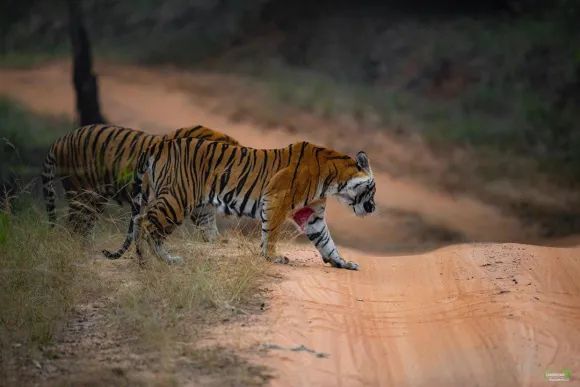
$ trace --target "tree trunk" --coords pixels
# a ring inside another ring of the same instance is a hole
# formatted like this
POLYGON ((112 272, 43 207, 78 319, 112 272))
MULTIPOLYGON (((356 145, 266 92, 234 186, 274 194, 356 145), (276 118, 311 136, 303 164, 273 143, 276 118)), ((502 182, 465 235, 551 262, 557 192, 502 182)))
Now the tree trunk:
POLYGON ((76 96, 76 106, 80 123, 83 126, 88 124, 101 123, 105 122, 100 110, 97 80, 92 69, 92 60, 90 44, 84 22, 81 8, 78 0, 67 0, 69 12, 69 27, 73 56, 73 80, 76 96))

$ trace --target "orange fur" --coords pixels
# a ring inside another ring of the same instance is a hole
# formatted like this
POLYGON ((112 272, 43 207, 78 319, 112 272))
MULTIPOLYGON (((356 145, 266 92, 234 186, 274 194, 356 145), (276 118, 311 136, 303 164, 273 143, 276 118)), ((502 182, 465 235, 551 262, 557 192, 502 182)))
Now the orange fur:
MULTIPOLYGON (((135 213, 135 235, 142 233, 159 256, 170 262, 171 258, 162 248, 163 239, 182 223, 191 210, 199 206, 214 205, 226 213, 260 218, 262 225, 262 251, 265 256, 273 258, 276 254, 275 246, 283 222, 305 207, 312 209, 310 215, 301 221, 305 222, 316 215, 323 216, 327 195, 340 195, 351 198, 348 183, 360 181, 359 203, 364 199, 374 209, 374 182, 369 166, 362 168, 357 160, 334 150, 303 142, 290 145, 286 148, 265 150, 191 139, 183 139, 159 143, 151 148, 141 159, 135 175, 137 188, 141 186, 141 179, 148 179, 147 192, 138 192, 143 203, 135 207, 145 209, 142 214, 135 213)), ((341 267, 356 268, 356 264, 345 262, 334 250, 325 257, 322 250, 324 260, 341 267)), ((312 228, 309 237, 326 231, 325 222, 323 231, 317 232, 307 223, 300 225, 307 233, 312 228)), ((140 237, 137 241, 138 254, 141 255, 140 237)))
POLYGON ((197 126, 179 129, 167 135, 151 135, 137 130, 111 125, 98 124, 81 127, 55 141, 46 158, 43 169, 43 190, 50 222, 54 224, 56 220, 54 178, 61 178, 69 204, 69 221, 75 225, 75 230, 85 233, 92 227, 98 213, 102 211, 107 199, 112 198, 120 203, 129 201, 132 190, 133 174, 139 155, 150 147, 162 141, 189 137, 238 144, 236 140, 224 134, 202 126, 197 126))

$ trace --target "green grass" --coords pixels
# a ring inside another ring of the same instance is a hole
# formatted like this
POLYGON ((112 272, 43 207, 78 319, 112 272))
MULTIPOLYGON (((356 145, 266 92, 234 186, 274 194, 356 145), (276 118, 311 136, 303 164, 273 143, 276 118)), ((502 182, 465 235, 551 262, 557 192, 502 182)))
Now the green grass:
POLYGON ((55 139, 71 130, 74 126, 71 121, 65 118, 32 113, 17 103, 7 98, 0 98, 0 184, 5 183, 15 177, 23 182, 39 175, 43 160, 51 144, 55 139))
POLYGON ((42 50, 33 50, 11 51, 6 53, 0 54, 0 68, 18 68, 23 69, 35 67, 57 59, 61 59, 70 56, 69 49, 56 49, 48 51, 42 50))
POLYGON ((267 101, 273 110, 278 110, 280 106, 287 104, 320 116, 326 118, 335 118, 348 117, 363 125, 386 126, 392 126, 412 119, 411 108, 413 97, 408 93, 399 93, 388 90, 382 90, 371 85, 355 84, 337 81, 331 77, 315 72, 296 69, 278 64, 275 64, 259 77, 269 92, 270 97, 267 101))
MULTIPOLYGON (((395 24, 383 34, 385 39, 378 54, 388 66, 389 72, 380 76, 376 83, 349 80, 337 70, 336 74, 302 70, 274 60, 263 68, 240 64, 239 69, 257 78, 270 90, 269 109, 279 111, 281 106, 290 105, 325 118, 345 118, 361 126, 421 135, 437 148, 447 149, 451 146, 470 147, 536 159, 542 170, 569 182, 580 178, 580 111, 577 106, 580 95, 577 90, 580 83, 580 43, 560 19, 535 19, 530 17, 511 20, 479 20, 464 18, 395 24)), ((368 37, 371 42, 382 37, 368 37)))
POLYGON ((17 148, 44 146, 51 143, 59 136, 64 134, 71 130, 72 123, 64 117, 57 117, 49 115, 44 115, 30 112, 20 104, 4 97, 0 99, 0 115, 2 124, 0 128, 0 136, 7 139, 17 148))

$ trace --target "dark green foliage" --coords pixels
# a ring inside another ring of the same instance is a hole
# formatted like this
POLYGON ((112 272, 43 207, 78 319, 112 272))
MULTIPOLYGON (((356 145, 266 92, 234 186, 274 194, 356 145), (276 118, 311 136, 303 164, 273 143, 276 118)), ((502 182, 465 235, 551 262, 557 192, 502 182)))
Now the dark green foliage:
POLYGON ((40 175, 41 167, 47 152, 52 142, 58 137, 71 130, 73 126, 69 121, 63 118, 30 113, 18 104, 5 98, 0 98, 0 184, 3 188, 0 198, 4 197, 6 188, 9 195, 14 193, 15 188, 40 175))
MULTIPOLYGON (((125 1, 113 0, 84 0, 81 4, 85 14, 89 37, 99 53, 149 63, 170 63, 188 65, 198 62, 227 47, 239 38, 246 28, 257 20, 263 0, 244 1, 230 0, 222 1, 150 0, 125 1)), ((25 50, 30 51, 59 49, 68 46, 68 22, 66 16, 65 1, 61 2, 39 2, 30 7, 23 15, 18 14, 19 23, 13 23, 3 34, 3 39, 6 43, 5 55, 13 51, 25 50)))
MULTIPOLYGON (((265 81, 273 97, 324 116, 349 115, 363 124, 419 132, 438 144, 452 143, 493 149, 536 159, 547 170, 571 179, 580 178, 580 108, 580 2, 573 0, 503 0, 473 3, 449 0, 435 3, 421 0, 354 3, 346 1, 286 2, 280 0, 228 1, 145 0, 126 2, 115 0, 85 0, 83 4, 90 36, 98 54, 150 64, 169 63, 189 67, 209 67, 249 74, 265 81)), ((18 21, 5 28, 3 40, 8 51, 1 61, 15 62, 14 50, 62 49, 66 44, 66 14, 64 7, 37 1, 28 13, 16 7, 18 21)))

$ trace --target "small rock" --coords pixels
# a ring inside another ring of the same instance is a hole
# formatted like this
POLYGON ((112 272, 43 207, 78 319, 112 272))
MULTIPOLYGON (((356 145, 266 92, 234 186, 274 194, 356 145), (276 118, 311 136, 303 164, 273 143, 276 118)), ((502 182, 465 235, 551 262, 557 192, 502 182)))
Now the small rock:
POLYGON ((112 373, 118 376, 122 376, 126 373, 125 372, 122 368, 118 367, 115 367, 111 369, 112 373))

